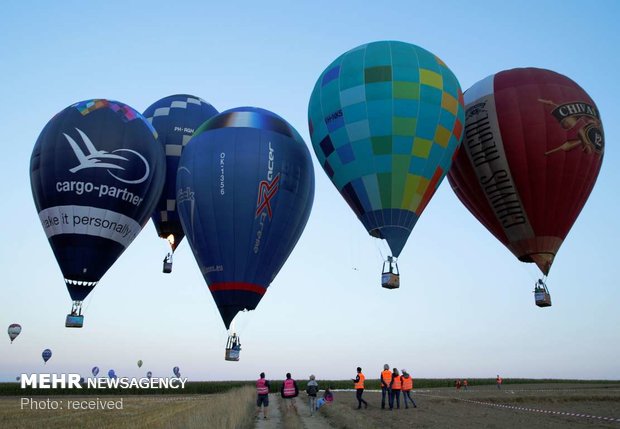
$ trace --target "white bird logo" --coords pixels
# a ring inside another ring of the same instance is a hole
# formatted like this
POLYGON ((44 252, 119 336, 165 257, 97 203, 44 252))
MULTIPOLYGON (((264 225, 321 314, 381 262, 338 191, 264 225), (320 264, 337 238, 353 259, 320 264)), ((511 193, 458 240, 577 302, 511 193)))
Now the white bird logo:
POLYGON ((78 144, 72 137, 65 133, 63 134, 69 143, 79 161, 79 165, 70 169, 70 172, 75 173, 80 170, 88 168, 105 168, 111 176, 122 182, 130 184, 136 184, 144 182, 147 178, 150 171, 149 164, 143 156, 134 150, 128 149, 117 149, 111 153, 104 150, 98 150, 94 145, 90 139, 82 130, 75 128, 80 135, 89 154, 87 154, 82 150, 78 144), (132 153, 139 157, 141 161, 145 164, 145 174, 140 178, 136 180, 130 180, 124 179, 113 174, 109 169, 126 171, 124 167, 110 162, 103 162, 103 160, 111 160, 128 161, 128 158, 114 153, 116 152, 127 152, 132 153))

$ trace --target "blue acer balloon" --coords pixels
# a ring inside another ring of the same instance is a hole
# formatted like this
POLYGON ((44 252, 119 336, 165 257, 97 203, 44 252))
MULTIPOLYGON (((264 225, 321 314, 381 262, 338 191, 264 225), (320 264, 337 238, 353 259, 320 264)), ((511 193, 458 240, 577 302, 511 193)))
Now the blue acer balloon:
POLYGON ((152 373, 153 372, 149 371, 146 373, 146 377, 150 380, 152 377, 152 373))
POLYGON ((178 366, 175 366, 173 369, 173 371, 174 375, 178 378, 180 378, 180 370, 178 366))
POLYGON ((42 357, 45 364, 52 356, 52 351, 49 349, 44 349, 42 353, 42 357))
POLYGON ((298 241, 309 217, 314 197, 314 173, 308 147, 295 129, 279 116, 266 110, 250 107, 240 107, 223 112, 209 120, 198 129, 184 150, 177 174, 177 202, 180 218, 195 257, 227 329, 238 311, 255 309, 298 241))
POLYGON ((64 277, 66 286, 73 301, 72 313, 67 316, 66 327, 81 327, 83 322, 81 311, 82 302, 116 260, 136 237, 148 220, 162 191, 165 177, 165 156, 162 147, 157 143, 155 130, 143 116, 127 105, 114 101, 98 99, 79 102, 66 108, 49 121, 38 138, 31 157, 30 170, 31 187, 39 218, 64 277))
POLYGON ((93 376, 95 377, 97 376, 99 372, 99 368, 96 366, 94 367, 93 367, 91 371, 93 376))
POLYGON ((178 94, 163 98, 154 103, 145 110, 143 115, 153 126, 158 134, 158 140, 164 149, 166 156, 166 176, 164 188, 151 217, 159 237, 169 240, 171 251, 164 261, 164 272, 169 273, 172 268, 172 255, 183 238, 184 234, 176 206, 176 178, 179 161, 184 148, 197 128, 203 123, 218 113, 213 106, 200 98, 192 95, 178 94))
POLYGON ((116 376, 115 371, 114 369, 110 369, 108 372, 108 377, 113 379, 117 378, 117 374, 116 376))

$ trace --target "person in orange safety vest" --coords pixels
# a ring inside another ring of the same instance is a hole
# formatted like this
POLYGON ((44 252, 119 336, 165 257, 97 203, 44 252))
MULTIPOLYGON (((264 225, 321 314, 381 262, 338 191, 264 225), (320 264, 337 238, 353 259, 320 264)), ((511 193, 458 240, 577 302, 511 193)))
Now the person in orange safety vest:
POLYGON ((361 409, 362 402, 365 408, 368 408, 368 404, 362 397, 364 389, 364 385, 365 377, 362 371, 361 367, 357 367, 357 374, 356 378, 351 380, 354 382, 354 387, 356 390, 356 396, 358 403, 357 409, 361 409))
POLYGON ((381 408, 385 410, 385 399, 387 394, 390 407, 392 409, 392 401, 391 396, 390 389, 392 378, 392 373, 389 368, 388 364, 384 364, 384 370, 381 372, 380 379, 382 393, 382 397, 381 408))
POLYGON ((396 401, 396 405, 399 410, 400 406, 400 396, 402 384, 401 381, 401 377, 397 368, 394 368, 393 371, 391 385, 390 409, 392 409, 394 404, 394 398, 396 401))
POLYGON ((401 379, 403 398, 405 404, 405 408, 409 408, 408 405, 408 399, 413 405, 413 407, 418 407, 412 398, 411 399, 410 393, 413 388, 413 379, 406 370, 407 369, 402 369, 402 374, 401 379))

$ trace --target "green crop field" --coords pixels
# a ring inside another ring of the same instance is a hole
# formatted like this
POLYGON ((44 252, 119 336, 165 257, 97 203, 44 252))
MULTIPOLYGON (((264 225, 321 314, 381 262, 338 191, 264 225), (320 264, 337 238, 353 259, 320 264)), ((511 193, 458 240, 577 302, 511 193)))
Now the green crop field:
MULTIPOLYGON (((78 389, 35 389, 28 387, 21 389, 19 382, 0 383, 0 396, 66 395, 143 395, 147 394, 158 395, 170 394, 174 395, 209 394, 223 393, 236 388, 246 386, 254 386, 255 381, 188 381, 183 390, 177 389, 141 389, 137 388, 127 389, 92 389, 88 388, 78 389)), ((613 381, 605 380, 575 380, 553 379, 534 379, 516 378, 514 379, 504 379, 504 386, 520 384, 549 383, 556 384, 598 384, 613 383, 613 381)), ((443 378, 439 379, 421 378, 423 379, 414 379, 414 388, 424 388, 453 387, 455 380, 443 378)), ((350 389, 354 386, 351 380, 322 380, 318 380, 320 390, 328 387, 335 389, 350 389)), ((480 379, 467 379, 471 387, 495 384, 495 379, 490 378, 480 379)), ((367 390, 380 389, 379 379, 366 379, 365 386, 367 390)), ((278 392, 282 384, 282 380, 270 380, 270 392, 278 392)), ((307 380, 298 380, 298 386, 301 391, 306 389, 307 380)))

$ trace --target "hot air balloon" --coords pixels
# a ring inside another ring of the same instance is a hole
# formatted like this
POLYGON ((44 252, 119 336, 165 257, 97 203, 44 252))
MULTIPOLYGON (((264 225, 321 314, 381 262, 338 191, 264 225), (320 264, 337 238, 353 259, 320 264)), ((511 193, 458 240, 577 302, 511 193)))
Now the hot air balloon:
POLYGON ((463 101, 459 81, 442 60, 428 51, 415 45, 396 41, 379 41, 360 46, 341 55, 324 70, 317 81, 309 101, 308 120, 312 144, 318 160, 325 172, 371 236, 386 240, 391 250, 382 272, 382 286, 391 289, 399 287, 400 281, 396 262, 413 228, 450 167, 454 154, 461 142, 464 119, 463 101))
POLYGON ((10 324, 8 327, 8 333, 10 340, 11 344, 15 338, 21 333, 22 328, 20 324, 10 324))
POLYGON ((178 378, 180 378, 180 370, 178 366, 175 366, 173 369, 173 371, 174 375, 178 378))
POLYGON ((153 372, 149 371, 146 373, 146 377, 150 380, 152 377, 152 373, 153 372))
POLYGON ((108 372, 108 377, 112 379, 113 379, 117 378, 117 374, 116 376, 115 371, 114 369, 110 369, 108 372))
POLYGON ((143 361, 142 360, 138 360, 137 362, 137 366, 140 368, 143 364, 143 361))
MULTIPOLYGON (((309 216, 314 196, 314 174, 308 149, 298 132, 282 118, 271 112, 254 107, 240 107, 223 112, 209 120, 198 129, 184 150, 179 166, 177 178, 177 204, 182 225, 197 262, 210 290, 227 330, 238 311, 255 309, 299 239, 309 216)), ((237 360, 240 346, 234 333, 228 337, 237 341, 226 349, 227 360, 237 360)))
POLYGON ((45 364, 52 356, 52 351, 49 349, 44 349, 42 353, 42 357, 45 364))
POLYGON ((93 367, 91 371, 93 376, 95 377, 97 376, 99 372, 99 368, 96 366, 94 367, 93 367))
POLYGON ((118 102, 99 99, 79 102, 66 108, 49 121, 38 138, 31 157, 30 173, 32 192, 41 223, 63 274, 66 286, 73 301, 72 311, 66 318, 66 327, 79 327, 83 326, 82 302, 120 255, 134 239, 148 220, 161 193, 165 177, 165 157, 162 147, 157 143, 155 131, 144 117, 127 105, 118 102))
POLYGON ((172 269, 172 255, 183 238, 184 234, 176 207, 176 179, 177 169, 182 151, 197 128, 204 122, 218 113, 216 109, 207 102, 196 96, 183 94, 177 94, 160 99, 145 110, 144 115, 158 133, 158 140, 165 150, 166 158, 166 178, 163 191, 155 209, 151 216, 159 237, 167 239, 171 247, 171 251, 164 259, 163 273, 170 273, 172 269))
POLYGON ((545 281, 558 250, 583 207, 594 185, 601 166, 604 150, 604 135, 600 114, 594 102, 582 88, 567 77, 549 70, 533 68, 523 68, 503 71, 488 77, 475 84, 465 92, 466 111, 465 134, 463 146, 449 174, 449 180, 458 198, 480 222, 522 262, 536 263, 543 275, 535 287, 535 301, 538 306, 551 306, 551 301, 545 281))

